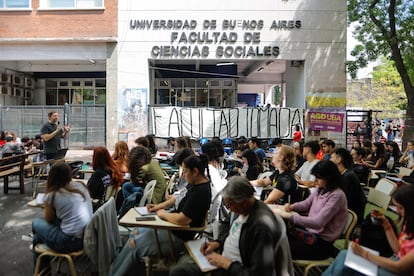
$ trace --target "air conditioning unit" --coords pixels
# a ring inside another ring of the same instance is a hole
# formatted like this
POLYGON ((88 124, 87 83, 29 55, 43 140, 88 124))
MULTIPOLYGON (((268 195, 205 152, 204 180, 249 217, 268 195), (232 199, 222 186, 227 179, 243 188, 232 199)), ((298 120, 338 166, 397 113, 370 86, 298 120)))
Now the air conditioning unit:
POLYGON ((24 91, 23 89, 18 87, 14 87, 13 90, 13 95, 16 97, 23 97, 24 95, 24 91))
POLYGON ((12 95, 12 88, 13 87, 9 86, 0 85, 0 90, 1 94, 8 95, 12 95))
POLYGON ((4 73, 0 73, 0 83, 7 84, 11 84, 11 77, 13 77, 9 74, 4 73))
POLYGON ((24 98, 27 99, 31 99, 33 94, 32 90, 25 90, 24 93, 24 98))
POLYGON ((24 77, 17 75, 13 75, 12 78, 12 82, 14 86, 24 86, 24 77))
POLYGON ((27 88, 31 88, 32 90, 35 86, 35 80, 33 78, 29 78, 25 77, 24 87, 27 88))

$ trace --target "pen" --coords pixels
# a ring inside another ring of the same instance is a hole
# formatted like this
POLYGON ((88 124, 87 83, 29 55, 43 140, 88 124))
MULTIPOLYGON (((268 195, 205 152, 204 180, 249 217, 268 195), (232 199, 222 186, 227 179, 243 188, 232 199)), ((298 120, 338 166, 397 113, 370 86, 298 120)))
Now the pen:
POLYGON ((359 239, 357 237, 354 242, 357 244, 359 244, 359 239))
POLYGON ((205 238, 204 243, 204 253, 206 251, 207 247, 207 238, 205 238))

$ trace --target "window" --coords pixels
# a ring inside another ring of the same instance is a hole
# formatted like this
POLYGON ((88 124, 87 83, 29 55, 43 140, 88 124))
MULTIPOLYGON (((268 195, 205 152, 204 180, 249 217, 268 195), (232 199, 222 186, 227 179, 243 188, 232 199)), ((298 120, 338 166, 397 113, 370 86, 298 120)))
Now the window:
POLYGON ((235 80, 231 79, 155 79, 154 94, 154 104, 159 105, 185 106, 202 107, 231 107, 237 105, 237 84, 235 80))
POLYGON ((30 8, 30 1, 28 0, 0 0, 0 8, 30 8))
POLYGON ((81 9, 86 8, 103 8, 103 0, 40 0, 40 7, 43 8, 76 8, 81 9))

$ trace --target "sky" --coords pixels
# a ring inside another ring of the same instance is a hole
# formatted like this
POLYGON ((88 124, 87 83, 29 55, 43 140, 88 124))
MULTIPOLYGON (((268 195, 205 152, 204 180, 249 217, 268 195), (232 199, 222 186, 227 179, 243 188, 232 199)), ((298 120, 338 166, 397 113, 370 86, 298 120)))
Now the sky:
MULTIPOLYGON (((358 42, 356 39, 352 37, 353 25, 352 23, 351 25, 347 30, 347 60, 352 60, 353 58, 350 53, 354 47, 358 42)), ((371 77, 371 72, 373 71, 373 67, 374 67, 379 63, 375 62, 370 62, 366 68, 360 69, 358 71, 357 78, 359 79, 364 78, 371 77)), ((348 73, 347 75, 347 79, 351 79, 348 73)))

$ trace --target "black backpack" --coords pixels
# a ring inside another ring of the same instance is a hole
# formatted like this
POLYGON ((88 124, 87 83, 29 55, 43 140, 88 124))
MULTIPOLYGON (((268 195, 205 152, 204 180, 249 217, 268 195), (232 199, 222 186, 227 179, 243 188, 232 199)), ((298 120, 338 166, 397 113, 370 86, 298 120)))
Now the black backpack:
MULTIPOLYGON (((379 252, 381 256, 388 257, 392 256, 394 253, 388 242, 384 229, 381 225, 377 225, 372 223, 370 214, 368 214, 362 222, 361 225, 361 232, 359 242, 362 245, 375 250, 379 252)), ((392 219, 386 216, 392 227, 394 233, 398 233, 397 232, 396 228, 392 219)))

